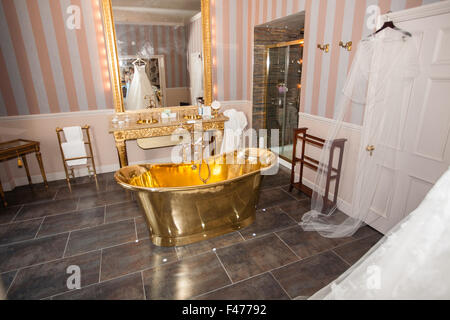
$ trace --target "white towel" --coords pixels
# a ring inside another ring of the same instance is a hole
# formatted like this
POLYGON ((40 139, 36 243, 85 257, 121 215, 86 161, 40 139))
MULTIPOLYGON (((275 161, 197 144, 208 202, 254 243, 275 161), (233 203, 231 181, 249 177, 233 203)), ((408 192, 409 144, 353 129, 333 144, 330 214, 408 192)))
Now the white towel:
POLYGON ((74 126, 72 127, 67 127, 63 128, 64 133, 66 141, 69 142, 79 141, 83 141, 83 134, 82 130, 80 126, 74 126))
POLYGON ((222 143, 221 153, 227 153, 232 151, 237 150, 241 147, 241 141, 243 132, 248 123, 245 114, 234 109, 229 109, 224 112, 224 115, 230 119, 225 123, 223 142, 222 143))
MULTIPOLYGON (((65 142, 61 144, 63 151, 64 155, 66 159, 71 158, 83 157, 87 155, 85 149, 85 145, 83 141, 75 141, 71 142, 65 142)), ((73 160, 67 161, 67 166, 83 165, 87 164, 87 159, 79 159, 77 160, 73 160)))

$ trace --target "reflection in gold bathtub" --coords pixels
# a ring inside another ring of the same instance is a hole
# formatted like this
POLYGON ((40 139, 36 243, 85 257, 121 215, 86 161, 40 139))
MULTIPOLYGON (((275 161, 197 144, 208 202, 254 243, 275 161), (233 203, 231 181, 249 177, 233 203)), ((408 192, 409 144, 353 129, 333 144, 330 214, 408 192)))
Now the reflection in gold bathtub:
POLYGON ((122 187, 134 191, 145 214, 148 226, 150 230, 153 243, 163 246, 183 245, 207 239, 240 229, 252 223, 255 218, 255 208, 257 203, 261 179, 261 171, 267 170, 275 164, 276 158, 274 154, 268 150, 258 149, 248 149, 230 154, 212 157, 201 163, 169 164, 154 164, 130 166, 120 169, 115 176, 116 180, 122 187))

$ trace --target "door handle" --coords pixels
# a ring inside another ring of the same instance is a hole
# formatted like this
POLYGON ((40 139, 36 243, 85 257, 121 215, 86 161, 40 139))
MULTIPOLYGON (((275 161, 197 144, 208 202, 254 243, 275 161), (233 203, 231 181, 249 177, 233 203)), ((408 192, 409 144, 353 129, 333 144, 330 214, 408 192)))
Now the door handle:
POLYGON ((366 152, 367 150, 370 154, 371 157, 373 154, 373 150, 374 152, 375 148, 373 145, 368 145, 366 148, 366 152))

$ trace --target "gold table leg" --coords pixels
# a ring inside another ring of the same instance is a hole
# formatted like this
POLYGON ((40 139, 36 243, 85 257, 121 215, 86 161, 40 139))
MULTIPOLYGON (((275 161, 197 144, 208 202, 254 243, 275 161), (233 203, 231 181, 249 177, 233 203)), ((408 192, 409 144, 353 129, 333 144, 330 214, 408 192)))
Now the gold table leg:
POLYGON ((216 149, 217 147, 217 154, 220 154, 222 148, 223 134, 224 134, 223 130, 217 130, 216 133, 215 140, 216 138, 215 144, 216 149))
POLYGON ((128 166, 128 163, 126 145, 125 140, 116 140, 116 147, 117 149, 121 168, 124 167, 128 166))
POLYGON ((32 185, 32 182, 30 174, 28 165, 26 157, 26 155, 22 155, 24 156, 21 156, 22 161, 24 165, 26 171, 27 177, 29 184, 30 185, 32 185))
POLYGON ((41 173, 42 177, 43 178, 45 187, 48 188, 48 184, 44 168, 42 160, 42 158, 41 154, 39 150, 37 150, 35 154, 36 154, 36 158, 37 158, 41 173))

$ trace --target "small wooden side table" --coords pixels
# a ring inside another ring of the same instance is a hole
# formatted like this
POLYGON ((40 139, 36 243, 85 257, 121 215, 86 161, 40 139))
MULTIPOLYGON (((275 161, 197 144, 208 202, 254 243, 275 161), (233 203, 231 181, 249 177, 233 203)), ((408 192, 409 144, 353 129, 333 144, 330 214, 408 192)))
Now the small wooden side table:
MULTIPOLYGON (((9 141, 0 143, 0 161, 3 161, 11 159, 20 157, 22 161, 25 168, 29 184, 30 184, 31 186, 32 182, 27 162, 26 155, 30 153, 35 153, 40 169, 43 180, 47 189, 48 185, 40 151, 40 142, 28 140, 19 139, 9 141)), ((0 180, 0 195, 4 205, 7 206, 7 204, 0 180)))

